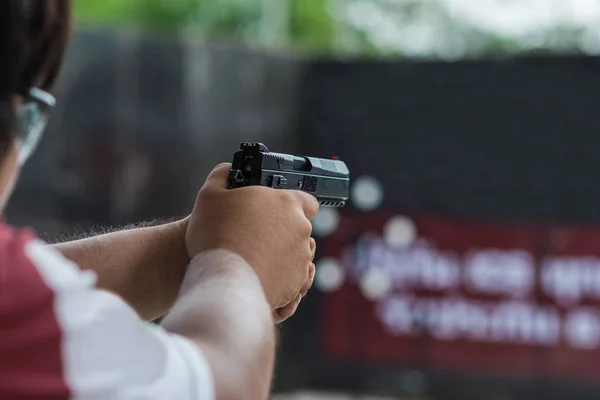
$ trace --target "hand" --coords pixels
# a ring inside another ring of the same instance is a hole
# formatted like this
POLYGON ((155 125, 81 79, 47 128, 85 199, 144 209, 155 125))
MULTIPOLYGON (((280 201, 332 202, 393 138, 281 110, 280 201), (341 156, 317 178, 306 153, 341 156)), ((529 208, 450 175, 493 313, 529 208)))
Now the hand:
POLYGON ((268 301, 273 309, 275 322, 280 322, 290 317, 295 311, 300 300, 311 287, 315 272, 313 263, 315 247, 315 242, 311 237, 312 227, 310 221, 318 211, 318 201, 312 196, 303 192, 291 190, 281 190, 257 186, 227 190, 227 177, 231 168, 231 164, 220 164, 212 172, 198 195, 194 209, 190 219, 186 236, 186 245, 190 257, 211 249, 224 249, 232 251, 243 257, 254 269, 260 279, 268 301))
POLYGON ((300 292, 293 302, 284 307, 275 310, 273 316, 276 321, 284 321, 293 315, 294 315, 302 299, 307 293, 309 291, 313 284, 316 270, 313 262, 316 248, 316 244, 315 240, 311 237, 311 247, 313 254, 309 268, 309 278, 308 282, 304 285, 300 292))

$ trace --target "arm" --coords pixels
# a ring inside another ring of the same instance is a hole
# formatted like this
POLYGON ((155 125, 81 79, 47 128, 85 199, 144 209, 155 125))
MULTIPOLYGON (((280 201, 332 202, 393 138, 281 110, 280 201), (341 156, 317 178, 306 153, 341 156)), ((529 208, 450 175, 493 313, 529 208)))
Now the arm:
POLYGON ((188 219, 162 225, 125 230, 52 246, 61 252, 64 256, 77 264, 84 270, 92 270, 97 274, 99 287, 119 295, 135 309, 143 319, 152 320, 165 314, 175 301, 189 261, 188 254, 185 245, 185 235, 188 219))
POLYGON ((180 298, 163 323, 167 330, 189 338, 202 350, 213 370, 218 399, 268 399, 274 363, 275 345, 275 333, 270 308, 267 302, 260 282, 255 272, 242 258, 230 252, 222 250, 213 250, 197 256, 193 259, 184 282, 180 298))
POLYGON ((162 327, 140 321, 134 310, 115 295, 94 287, 94 279, 48 246, 36 241, 28 244, 21 256, 10 264, 13 272, 8 274, 9 306, 5 319, 8 323, 0 327, 0 336, 7 339, 5 349, 0 342, 0 356, 6 348, 14 357, 0 357, 0 378, 8 372, 7 386, 0 385, 0 399, 7 393, 17 397, 72 398, 98 398, 118 400, 149 399, 210 400, 216 399, 263 400, 267 398, 274 361, 275 343, 274 329, 267 301, 256 274, 240 256, 221 250, 212 250, 195 257, 186 276, 183 290, 173 310, 162 327), (10 318, 12 309, 20 318, 10 318))

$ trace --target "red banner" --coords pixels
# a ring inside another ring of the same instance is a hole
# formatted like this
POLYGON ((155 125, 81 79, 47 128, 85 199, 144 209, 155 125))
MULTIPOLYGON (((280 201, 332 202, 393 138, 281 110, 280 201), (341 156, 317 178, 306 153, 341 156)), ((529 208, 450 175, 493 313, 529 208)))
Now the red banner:
MULTIPOLYGON (((337 231, 321 241, 322 259, 337 260, 343 269, 346 281, 342 287, 327 294, 324 306, 324 349, 331 360, 361 362, 378 365, 406 365, 445 370, 463 370, 526 377, 600 378, 600 245, 600 228, 543 227, 477 223, 430 218, 412 218, 418 235, 408 244, 386 239, 384 232, 391 216, 364 214, 342 215, 337 231)), ((411 231, 410 224, 401 235, 411 231)))

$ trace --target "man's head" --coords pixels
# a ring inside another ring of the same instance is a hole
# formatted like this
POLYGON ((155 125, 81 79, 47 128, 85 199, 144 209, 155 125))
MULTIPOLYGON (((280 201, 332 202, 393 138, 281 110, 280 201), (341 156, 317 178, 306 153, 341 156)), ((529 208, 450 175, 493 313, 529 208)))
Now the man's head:
POLYGON ((70 0, 0 0, 0 210, 3 208, 12 190, 21 165, 34 148, 38 138, 45 126, 45 122, 53 106, 53 98, 45 92, 51 88, 58 74, 69 36, 70 0))

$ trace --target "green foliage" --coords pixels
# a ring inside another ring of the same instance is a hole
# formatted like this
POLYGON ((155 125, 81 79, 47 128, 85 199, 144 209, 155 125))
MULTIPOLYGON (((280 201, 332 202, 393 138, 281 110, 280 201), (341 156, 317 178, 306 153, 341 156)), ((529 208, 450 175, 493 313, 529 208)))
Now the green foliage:
POLYGON ((125 12, 130 6, 131 1, 125 0, 105 0, 99 1, 81 0, 77 0, 73 2, 74 13, 75 17, 78 22, 89 23, 114 24, 117 23, 126 24, 131 22, 132 16, 125 12))
POLYGON ((127 25, 149 30, 159 30, 177 33, 191 25, 193 25, 210 34, 225 35, 231 35, 239 33, 245 27, 251 26, 261 17, 256 4, 250 1, 234 0, 104 0, 100 1, 78 0, 75 3, 75 19, 82 23, 127 25))
MULTIPOLYGON (((78 22, 88 24, 104 24, 133 26, 147 30, 159 30, 177 33, 191 26, 209 36, 258 37, 265 11, 260 0, 104 0, 100 1, 79 0, 75 2, 75 16, 78 22)), ((289 0, 288 38, 295 44, 310 48, 329 49, 335 45, 335 23, 328 11, 328 0, 289 0)))
POLYGON ((183 28, 193 16, 199 12, 200 5, 195 0, 172 0, 168 1, 158 0, 126 1, 121 0, 126 13, 129 17, 129 21, 132 25, 146 29, 150 28, 158 30, 178 30, 183 28))
POLYGON ((336 22, 333 18, 329 9, 330 3, 328 0, 289 0, 289 30, 288 35, 291 41, 305 47, 311 48, 315 50, 330 50, 336 47, 336 22))
MULTIPOLYGON (((271 46, 299 47, 318 53, 349 53, 366 57, 396 56, 431 57, 476 56, 487 53, 509 53, 550 49, 562 51, 577 48, 585 36, 594 33, 596 29, 571 26, 544 28, 516 37, 460 17, 450 9, 447 0, 310 0, 73 0, 75 5, 75 17, 81 24, 98 24, 118 26, 130 26, 145 30, 156 30, 178 34, 190 28, 207 37, 226 37, 271 46), (350 8, 357 5, 363 9, 348 17, 350 8), (341 7, 344 11, 332 12, 331 7, 341 7)), ((596 43, 596 51, 600 53, 600 43, 596 43)))

